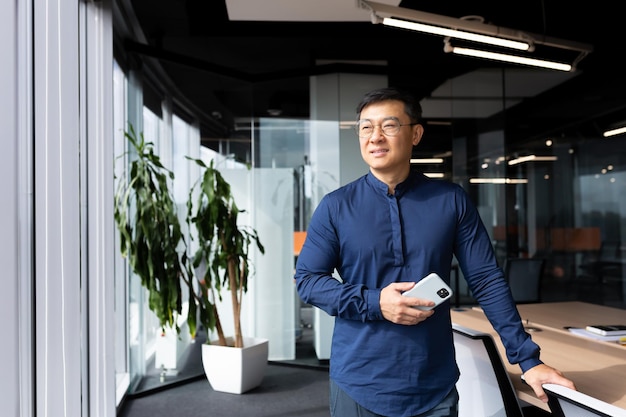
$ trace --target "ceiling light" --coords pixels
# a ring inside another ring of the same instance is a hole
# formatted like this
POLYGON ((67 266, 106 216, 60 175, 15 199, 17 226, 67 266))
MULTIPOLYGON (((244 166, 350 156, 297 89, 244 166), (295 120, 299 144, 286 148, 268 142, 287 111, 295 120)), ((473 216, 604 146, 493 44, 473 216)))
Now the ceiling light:
POLYGON ((528 50, 533 48, 533 39, 522 32, 493 25, 485 24, 481 21, 455 18, 406 8, 398 7, 366 0, 361 0, 361 4, 372 11, 372 22, 444 36, 463 39, 521 50, 528 50))
POLYGON ((385 25, 418 31, 452 38, 456 38, 498 46, 526 51, 531 48, 531 43, 506 39, 484 35, 436 26, 429 25, 392 18, 383 18, 382 23, 385 25))
POLYGON ((626 126, 606 131, 603 134, 604 137, 608 137, 617 135, 621 134, 626 133, 626 126))
POLYGON ((526 162, 552 161, 554 161, 558 160, 558 156, 545 156, 530 155, 521 157, 509 160, 508 165, 514 165, 526 162))
MULTIPOLYGON (((480 20, 463 18, 456 18, 414 10, 366 0, 360 0, 361 7, 371 10, 372 23, 379 23, 443 36, 447 38, 460 38, 466 40, 500 46, 531 51, 538 44, 550 47, 578 52, 578 56, 573 61, 571 65, 520 57, 504 59, 505 54, 493 53, 487 53, 485 58, 555 69, 570 71, 588 54, 593 50, 592 45, 538 35, 484 23, 480 20)), ((466 52, 462 50, 455 53, 466 52)), ((472 56, 477 56, 474 51, 472 56)))
POLYGON ((438 172, 424 172, 423 174, 426 176, 430 178, 444 178, 444 173, 438 172))
POLYGON ((572 65, 557 62, 506 54, 486 51, 459 47, 454 47, 448 44, 444 46, 444 52, 450 52, 461 55, 488 59, 513 63, 551 69, 569 72, 573 69, 572 65))
POLYGON ((473 184, 524 184, 528 183, 528 179, 520 178, 522 179, 506 178, 469 178, 469 182, 473 184))
POLYGON ((410 158, 410 163, 415 164, 433 164, 442 163, 444 162, 443 158, 412 158, 411 160, 410 158))

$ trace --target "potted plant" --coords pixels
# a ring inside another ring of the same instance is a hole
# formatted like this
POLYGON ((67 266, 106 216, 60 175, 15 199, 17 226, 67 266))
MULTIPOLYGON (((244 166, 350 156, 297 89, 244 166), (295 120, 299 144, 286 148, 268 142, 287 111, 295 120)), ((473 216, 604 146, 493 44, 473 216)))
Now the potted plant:
POLYGON ((154 312, 162 328, 174 328, 179 332, 177 317, 182 312, 183 298, 181 283, 190 280, 182 278, 189 275, 186 258, 181 256, 186 246, 175 204, 168 182, 174 179, 174 174, 163 166, 158 155, 154 153, 152 143, 146 142, 141 134, 139 139, 131 125, 125 135, 132 147, 134 155, 127 178, 120 179, 115 195, 114 218, 118 228, 120 239, 121 255, 127 259, 134 273, 139 277, 141 284, 148 292, 148 302, 150 310, 154 312))
POLYGON ((203 363, 205 346, 220 346, 243 359, 249 356, 261 357, 259 365, 231 365, 224 368, 224 362, 209 367, 205 363, 205 372, 226 375, 246 374, 256 369, 262 374, 231 388, 209 380, 215 390, 242 393, 260 384, 267 361, 267 339, 243 338, 241 327, 241 304, 251 272, 249 254, 250 245, 254 243, 262 254, 264 250, 255 229, 237 224, 240 211, 235 203, 230 186, 211 162, 208 167, 202 160, 189 158, 204 168, 203 174, 189 192, 186 221, 198 242, 198 248, 192 256, 188 256, 189 246, 182 229, 169 184, 174 178, 174 174, 163 166, 158 155, 153 152, 153 144, 144 140, 143 133, 138 138, 131 125, 125 135, 132 147, 133 156, 128 177, 120 181, 115 196, 115 219, 120 235, 122 255, 127 258, 132 269, 148 292, 149 307, 156 315, 163 330, 171 328, 180 333, 178 319, 183 312, 183 304, 188 308, 186 320, 191 336, 195 337, 199 323, 209 332, 216 330, 218 341, 212 341, 208 336, 203 348, 203 363), (222 290, 228 290, 233 310, 234 335, 231 339, 225 336, 218 310, 218 303, 222 298, 222 290), (261 347, 251 354, 246 352, 257 342, 261 347))
POLYGON ((200 159, 192 159, 202 168, 203 174, 196 184, 191 188, 187 204, 187 220, 190 230, 195 230, 198 247, 192 259, 194 271, 204 271, 197 276, 199 289, 197 304, 200 321, 205 328, 216 331, 218 337, 217 341, 208 341, 202 348, 202 357, 206 375, 213 388, 220 391, 240 393, 260 385, 267 362, 268 350, 268 339, 252 338, 244 338, 241 328, 241 309, 243 296, 247 289, 250 270, 249 248, 254 243, 261 254, 265 251, 256 231, 252 228, 238 225, 239 210, 232 194, 230 185, 215 167, 212 160, 208 166, 200 159), (222 301, 222 289, 227 289, 230 296, 234 329, 234 336, 228 339, 224 333, 218 310, 218 301, 222 301))

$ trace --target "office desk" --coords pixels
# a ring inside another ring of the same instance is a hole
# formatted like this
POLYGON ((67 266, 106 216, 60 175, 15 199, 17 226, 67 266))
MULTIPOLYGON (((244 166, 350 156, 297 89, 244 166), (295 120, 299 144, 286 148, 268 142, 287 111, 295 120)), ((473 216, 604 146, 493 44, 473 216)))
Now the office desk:
MULTIPOLYGON (((547 364, 560 370, 575 383, 578 390, 586 394, 626 409, 626 348, 617 344, 588 339, 571 334, 562 326, 584 326, 591 321, 600 323, 623 322, 626 317, 626 310, 575 302, 547 303, 522 305, 518 306, 524 322, 529 317, 529 324, 542 330, 531 333, 533 339, 541 348, 541 359, 547 364)), ((521 382, 521 371, 518 365, 509 365, 504 348, 497 334, 493 329, 481 310, 475 308, 464 310, 451 310, 451 316, 454 323, 480 331, 492 334, 520 400, 548 411, 548 405, 537 399, 531 388, 521 382)))
POLYGON ((523 321, 535 322, 539 326, 546 326, 558 330, 568 331, 564 327, 576 327, 583 328, 590 324, 615 324, 626 323, 626 310, 606 306, 574 301, 569 302, 540 303, 532 304, 522 304, 518 305, 518 310, 523 321))

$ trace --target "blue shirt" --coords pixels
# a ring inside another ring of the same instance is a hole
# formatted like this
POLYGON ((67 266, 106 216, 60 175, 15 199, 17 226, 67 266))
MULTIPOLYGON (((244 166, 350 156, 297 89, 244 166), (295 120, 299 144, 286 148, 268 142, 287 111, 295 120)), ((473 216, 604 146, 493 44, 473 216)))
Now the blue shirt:
POLYGON ((298 293, 303 301, 320 308, 335 318, 330 361, 330 377, 352 398, 364 407, 378 414, 395 417, 411 416, 425 412, 441 402, 454 386, 460 374, 455 359, 449 302, 437 307, 434 315, 415 326, 397 325, 383 318, 379 303, 381 289, 394 282, 419 280, 431 272, 436 272, 449 283, 452 260, 455 254, 469 287, 505 345, 509 362, 518 363, 524 371, 540 363, 539 348, 524 330, 518 311, 494 254, 489 237, 476 209, 461 186, 444 181, 431 179, 412 171, 408 178, 396 187, 394 196, 388 193, 388 187, 370 173, 324 196, 311 218, 305 242, 297 261, 295 276, 298 293), (341 281, 330 276, 336 268, 341 281))

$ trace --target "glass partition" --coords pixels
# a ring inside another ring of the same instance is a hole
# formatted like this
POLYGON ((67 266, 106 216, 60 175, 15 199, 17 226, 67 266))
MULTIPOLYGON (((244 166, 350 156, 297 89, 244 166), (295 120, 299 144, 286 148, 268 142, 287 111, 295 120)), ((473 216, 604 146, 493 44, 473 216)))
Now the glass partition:
MULTIPOLYGON (((624 191, 626 147, 619 138, 605 139, 598 133, 563 131, 525 137, 523 132, 509 132, 504 112, 535 95, 544 74, 546 89, 558 83, 552 74, 534 71, 527 80, 519 69, 499 68, 465 75, 445 83, 428 98, 423 100, 425 137, 414 150, 415 159, 440 158, 415 165, 424 172, 462 185, 474 201, 491 237, 498 260, 503 266, 507 258, 542 258, 546 260, 541 295, 543 301, 578 300, 623 307, 625 296, 622 234, 626 232, 624 191), (527 92, 519 89, 527 82, 527 92)), ((334 120, 315 120, 310 117, 289 118, 273 116, 235 120, 228 137, 177 117, 166 104, 161 118, 145 109, 143 121, 145 135, 159 139, 159 150, 176 172, 175 198, 182 204, 189 184, 197 175, 180 156, 186 154, 201 154, 205 160, 216 159, 226 178, 232 183, 240 207, 247 211, 245 221, 256 227, 267 251, 265 255, 254 254, 255 275, 244 303, 244 328, 256 336, 270 338, 270 360, 294 360, 302 325, 311 325, 300 317, 299 303, 293 282, 294 261, 312 212, 322 196, 367 170, 358 164, 358 143, 338 114, 334 120), (170 131, 173 142, 162 139, 170 131), (342 158, 350 153, 347 164, 342 158)), ((141 290, 131 281, 129 292, 129 358, 131 377, 146 374, 135 358, 140 355, 143 366, 154 351, 155 325, 142 305, 141 290), (142 337, 143 345, 135 346, 142 337)), ((456 269, 452 279, 458 279, 460 302, 471 305, 474 301, 462 278, 462 271, 456 269)), ((351 77, 330 75, 325 81, 343 91, 350 90, 351 77)), ((251 103, 243 103, 252 106, 253 87, 249 87, 251 103)))

